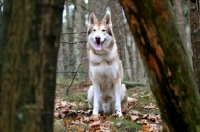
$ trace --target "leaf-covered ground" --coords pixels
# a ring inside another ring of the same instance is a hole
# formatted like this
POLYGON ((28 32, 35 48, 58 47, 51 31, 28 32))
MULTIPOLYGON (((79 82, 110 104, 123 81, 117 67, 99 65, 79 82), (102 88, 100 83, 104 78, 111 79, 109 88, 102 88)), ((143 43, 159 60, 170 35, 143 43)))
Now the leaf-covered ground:
POLYGON ((64 131, 73 132, 160 132, 162 128, 161 127, 161 123, 162 123, 158 108, 156 104, 155 100, 151 92, 148 87, 136 87, 128 89, 128 93, 130 97, 137 99, 137 102, 129 103, 127 108, 123 110, 123 117, 118 117, 113 114, 106 114, 101 113, 99 117, 95 117, 91 116, 92 110, 88 108, 87 99, 87 93, 88 85, 73 85, 70 89, 68 95, 66 95, 66 87, 61 85, 57 85, 56 95, 54 113, 54 132, 66 132, 64 131))

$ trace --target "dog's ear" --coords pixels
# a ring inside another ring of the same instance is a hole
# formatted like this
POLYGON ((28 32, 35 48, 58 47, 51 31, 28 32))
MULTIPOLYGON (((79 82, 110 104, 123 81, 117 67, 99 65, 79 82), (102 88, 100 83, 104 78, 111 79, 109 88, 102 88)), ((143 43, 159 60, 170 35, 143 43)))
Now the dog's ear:
POLYGON ((112 26, 111 18, 110 14, 106 13, 106 15, 104 17, 102 21, 103 21, 110 26, 112 26))
POLYGON ((92 14, 91 12, 89 19, 89 24, 94 24, 97 20, 98 22, 98 20, 93 12, 92 14))

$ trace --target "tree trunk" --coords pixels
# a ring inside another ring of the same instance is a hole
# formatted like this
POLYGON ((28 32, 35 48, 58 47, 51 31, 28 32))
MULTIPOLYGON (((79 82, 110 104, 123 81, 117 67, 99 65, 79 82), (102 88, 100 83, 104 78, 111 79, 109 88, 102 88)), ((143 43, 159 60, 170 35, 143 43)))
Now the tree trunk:
POLYGON ((0 33, 0 44, 5 44, 4 51, 0 56, 3 54, 2 74, 0 80, 0 132, 53 132, 53 120, 54 98, 54 92, 56 84, 56 67, 58 47, 61 29, 62 15, 64 0, 42 0, 38 1, 30 0, 26 1, 22 0, 16 2, 11 0, 9 1, 5 1, 4 6, 4 12, 2 24, 3 26, 0 33))
MULTIPOLYGON (((78 82, 82 82, 86 80, 84 73, 83 74, 84 68, 86 71, 89 67, 86 68, 86 70, 83 64, 86 62, 83 60, 81 60, 85 57, 87 57, 86 42, 86 33, 79 33, 77 32, 82 32, 86 31, 82 29, 86 29, 85 24, 85 13, 83 8, 78 5, 85 7, 85 2, 82 0, 81 1, 77 0, 75 5, 76 13, 75 11, 76 17, 75 15, 76 21, 74 22, 75 26, 74 24, 75 33, 78 33, 74 35, 74 42, 77 42, 74 45, 74 53, 76 58, 75 69, 76 67, 75 71, 78 71, 76 75, 77 80, 78 82)), ((87 66, 86 64, 85 66, 87 66)), ((87 74, 88 76, 88 73, 87 74)))
POLYGON ((136 80, 136 76, 135 67, 134 67, 137 62, 135 62, 135 55, 134 57, 135 51, 135 44, 132 36, 130 32, 130 30, 126 31, 130 33, 127 33, 127 42, 124 44, 125 50, 126 63, 127 73, 129 77, 130 81, 134 81, 136 80))
POLYGON ((125 59, 124 47, 125 39, 125 32, 123 20, 124 19, 123 15, 122 8, 118 0, 114 0, 116 1, 110 1, 111 17, 113 25, 113 31, 116 39, 117 47, 118 45, 118 50, 120 58, 124 63, 125 59))
POLYGON ((199 36, 200 28, 200 15, 199 11, 200 5, 195 2, 197 1, 192 2, 191 0, 190 2, 190 19, 191 35, 191 41, 193 53, 193 58, 192 56, 193 63, 193 67, 194 73, 197 83, 199 91, 200 94, 200 34, 199 36))
POLYGON ((176 22, 178 26, 178 29, 182 38, 184 44, 187 48, 187 52, 189 57, 190 64, 192 67, 192 55, 191 42, 190 37, 189 20, 189 15, 188 0, 172 0, 173 11, 174 11, 176 22))
POLYGON ((131 41, 132 37, 129 33, 127 33, 128 31, 126 30, 126 43, 124 44, 125 58, 125 62, 127 63, 123 64, 123 65, 125 76, 125 78, 128 78, 125 80, 134 81, 135 77, 134 79, 134 73, 133 75, 134 69, 133 70, 134 61, 134 57, 132 56, 133 52, 132 45, 131 41), (131 49, 131 53, 129 52, 131 49))
POLYGON ((89 10, 94 13, 95 13, 96 16, 98 20, 102 20, 105 15, 106 11, 106 8, 108 4, 109 0, 89 0, 89 10))
MULTIPOLYGON (((0 79, 2 74, 1 72, 2 68, 2 64, 3 54, 1 54, 4 50, 4 43, 0 43, 0 79)), ((1 0, 0 1, 0 29, 4 30, 6 28, 2 28, 2 23, 3 13, 1 9, 2 9, 3 5, 3 1, 1 0)), ((0 31, 0 37, 2 33, 0 31)))
POLYGON ((163 123, 164 131, 177 132, 193 132, 200 131, 200 99, 197 91, 197 87, 188 58, 185 48, 175 23, 175 20, 172 13, 170 4, 168 0, 158 1, 150 1, 142 0, 138 1, 130 0, 120 0, 125 12, 130 28, 135 39, 146 69, 148 76, 151 89, 155 96, 160 110, 163 123))
POLYGON ((1 10, 3 6, 3 2, 0 0, 0 24, 1 26, 2 18, 2 14, 3 16, 2 10, 1 10))

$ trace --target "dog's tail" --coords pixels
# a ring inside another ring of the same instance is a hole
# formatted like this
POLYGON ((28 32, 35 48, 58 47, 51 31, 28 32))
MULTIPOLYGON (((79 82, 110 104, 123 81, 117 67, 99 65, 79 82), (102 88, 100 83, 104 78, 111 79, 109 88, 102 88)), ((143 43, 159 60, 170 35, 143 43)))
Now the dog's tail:
POLYGON ((129 98, 128 96, 127 101, 131 103, 132 102, 136 102, 138 100, 130 97, 129 98))

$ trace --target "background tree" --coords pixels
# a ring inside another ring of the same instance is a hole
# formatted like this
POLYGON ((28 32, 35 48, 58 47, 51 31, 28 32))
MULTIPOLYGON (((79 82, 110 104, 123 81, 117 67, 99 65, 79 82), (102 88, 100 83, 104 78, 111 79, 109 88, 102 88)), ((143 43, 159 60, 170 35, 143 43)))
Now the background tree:
POLYGON ((2 17, 3 13, 2 13, 3 1, 0 1, 0 24, 1 26, 2 17))
POLYGON ((200 131, 200 124, 199 126, 200 118, 200 101, 199 96, 197 93, 197 88, 192 71, 184 45, 182 41, 174 20, 169 1, 168 0, 160 1, 145 1, 120 0, 123 7, 129 24, 133 35, 135 39, 145 65, 148 76, 151 89, 155 96, 159 107, 161 112, 161 116, 163 121, 164 131, 176 132, 180 131, 184 131, 191 132, 200 131))
POLYGON ((124 18, 122 10, 122 8, 118 0, 114 1, 110 1, 109 3, 112 16, 111 17, 113 24, 113 31, 115 34, 114 33, 116 40, 116 41, 118 48, 119 55, 121 60, 123 60, 123 62, 125 62, 124 58, 125 54, 124 53, 125 37, 125 33, 124 20, 123 22, 124 18))
POLYGON ((197 83, 199 91, 200 94, 200 56, 199 58, 200 54, 200 38, 199 34, 200 30, 200 20, 199 22, 200 18, 199 8, 200 4, 199 1, 194 0, 190 0, 189 9, 190 7, 190 19, 191 35, 191 41, 193 53, 192 59, 193 61, 193 67, 194 73, 197 83))
MULTIPOLYGON (((2 9, 3 5, 3 1, 0 1, 0 30, 1 28, 2 18, 3 14, 2 9)), ((0 77, 1 75, 2 61, 2 55, 0 54, 0 77)), ((2 53, 3 51, 3 45, 4 44, 0 43, 0 53, 2 53)))
POLYGON ((48 0, 34 1, 30 0, 26 1, 22 0, 17 1, 7 0, 4 4, 4 12, 0 35, 0 44, 4 46, 4 50, 0 54, 4 58, 0 61, 3 64, 1 69, 2 71, 0 79, 0 132, 42 132, 44 131, 53 132, 53 116, 54 96, 54 92, 56 84, 56 67, 59 37, 61 30, 62 15, 64 0, 48 0))
POLYGON ((189 15, 189 1, 187 0, 171 0, 172 7, 174 14, 177 26, 178 26, 178 29, 181 36, 184 44, 187 48, 186 48, 188 56, 189 56, 190 65, 192 66, 192 52, 191 45, 190 32, 189 15))

